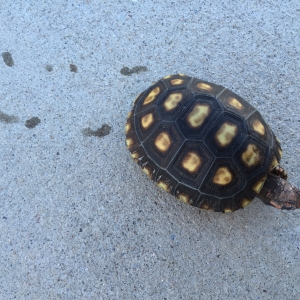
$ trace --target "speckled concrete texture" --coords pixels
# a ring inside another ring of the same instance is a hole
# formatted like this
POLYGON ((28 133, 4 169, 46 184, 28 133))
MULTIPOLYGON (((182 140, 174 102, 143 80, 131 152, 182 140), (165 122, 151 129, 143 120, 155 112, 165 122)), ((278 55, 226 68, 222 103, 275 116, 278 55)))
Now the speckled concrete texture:
POLYGON ((282 161, 293 184, 300 186, 299 162, 300 144, 300 62, 300 10, 298 1, 142 1, 95 1, 91 0, 57 1, 8 1, 0 3, 0 129, 0 299, 205 299, 300 299, 300 211, 281 211, 266 206, 256 199, 243 210, 228 214, 201 212, 178 201, 155 186, 132 160, 124 145, 124 124, 134 98, 156 80, 166 75, 180 72, 225 86, 246 99, 259 110, 281 140, 284 152, 282 161))

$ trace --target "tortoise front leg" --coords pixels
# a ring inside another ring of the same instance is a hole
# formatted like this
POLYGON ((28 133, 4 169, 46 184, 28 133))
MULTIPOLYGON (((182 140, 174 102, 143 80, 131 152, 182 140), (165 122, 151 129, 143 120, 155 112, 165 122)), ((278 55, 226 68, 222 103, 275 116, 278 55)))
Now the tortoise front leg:
POLYGON ((273 174, 269 174, 261 191, 258 197, 266 204, 271 205, 279 209, 293 209, 300 208, 300 190, 295 187, 290 183, 280 177, 273 174))
POLYGON ((274 171, 271 171, 271 173, 282 178, 282 179, 287 180, 287 176, 288 178, 286 170, 282 167, 283 166, 278 165, 272 170, 274 171))

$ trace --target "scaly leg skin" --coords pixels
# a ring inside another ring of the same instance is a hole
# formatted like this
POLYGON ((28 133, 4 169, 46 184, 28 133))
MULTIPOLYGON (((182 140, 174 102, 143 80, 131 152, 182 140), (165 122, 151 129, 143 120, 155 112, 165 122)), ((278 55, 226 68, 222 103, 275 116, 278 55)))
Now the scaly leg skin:
POLYGON ((300 190, 296 188, 289 182, 277 176, 273 175, 267 178, 269 184, 265 184, 259 196, 260 199, 266 204, 272 205, 276 208, 281 209, 289 209, 287 210, 293 209, 300 208, 300 190), (271 184, 271 182, 274 183, 275 184, 271 184))
POLYGON ((287 173, 286 171, 282 166, 278 165, 270 172, 273 174, 280 177, 285 180, 287 180, 287 176, 288 178, 287 173))

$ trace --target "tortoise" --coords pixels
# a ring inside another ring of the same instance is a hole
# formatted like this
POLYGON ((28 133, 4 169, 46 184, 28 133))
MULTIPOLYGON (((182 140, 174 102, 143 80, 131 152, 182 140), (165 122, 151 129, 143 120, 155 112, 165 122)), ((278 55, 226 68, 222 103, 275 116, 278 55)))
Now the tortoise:
POLYGON ((280 142, 259 112, 244 99, 233 92, 219 85, 188 76, 184 74, 168 75, 159 80, 139 95, 134 102, 132 110, 128 114, 125 128, 126 136, 126 144, 134 161, 138 163, 143 171, 161 188, 186 203, 203 209, 218 212, 231 212, 243 208, 257 196, 266 204, 281 209, 291 209, 300 208, 300 191, 287 181, 287 172, 279 165, 282 154, 280 142))

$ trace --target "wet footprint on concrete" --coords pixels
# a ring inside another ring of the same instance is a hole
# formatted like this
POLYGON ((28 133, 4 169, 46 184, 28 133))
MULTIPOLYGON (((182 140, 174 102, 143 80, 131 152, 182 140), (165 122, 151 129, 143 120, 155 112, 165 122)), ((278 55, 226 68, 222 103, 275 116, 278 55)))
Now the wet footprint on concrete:
POLYGON ((76 73, 77 73, 78 69, 76 65, 72 64, 70 64, 70 71, 76 73))
POLYGON ((14 64, 13 57, 12 59, 11 53, 7 52, 3 52, 2 55, 2 57, 4 62, 7 66, 12 67, 14 64))
POLYGON ((143 66, 136 66, 131 69, 127 67, 123 67, 120 71, 121 74, 126 76, 130 76, 135 73, 137 74, 141 72, 146 72, 148 70, 147 67, 143 66))
POLYGON ((105 124, 103 124, 101 128, 99 128, 96 130, 91 130, 89 127, 82 130, 82 134, 85 136, 92 136, 101 137, 105 136, 109 134, 111 130, 111 127, 109 125, 105 124))
POLYGON ((33 118, 29 119, 25 122, 25 126, 30 129, 31 129, 37 126, 41 121, 38 117, 31 117, 33 118))
POLYGON ((13 123, 17 123, 19 121, 18 117, 17 117, 13 115, 9 115, 1 111, 0 112, 0 122, 7 123, 5 124, 13 123))
POLYGON ((54 70, 53 69, 52 65, 48 64, 45 66, 45 69, 50 72, 54 70))

